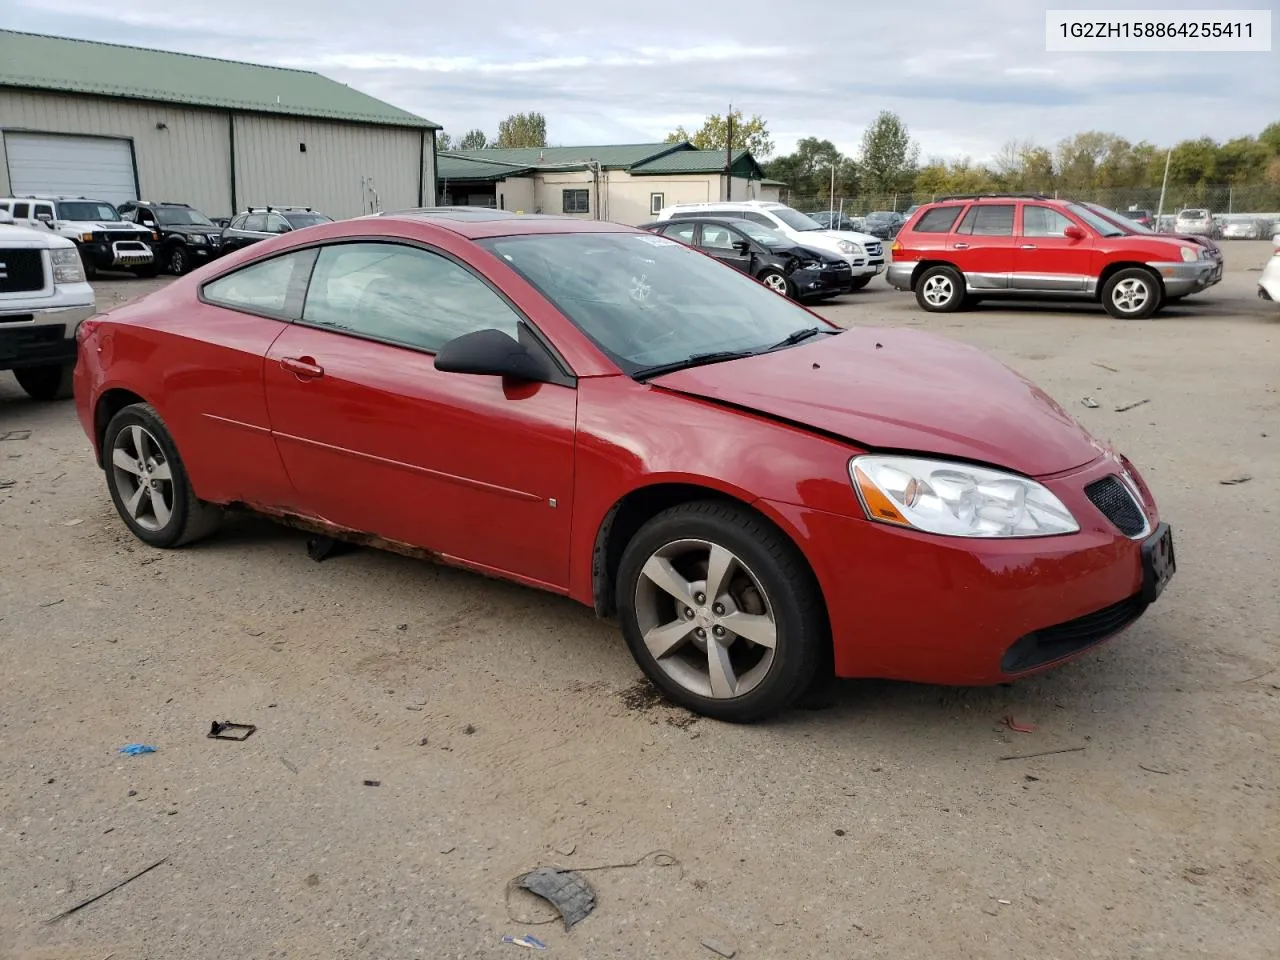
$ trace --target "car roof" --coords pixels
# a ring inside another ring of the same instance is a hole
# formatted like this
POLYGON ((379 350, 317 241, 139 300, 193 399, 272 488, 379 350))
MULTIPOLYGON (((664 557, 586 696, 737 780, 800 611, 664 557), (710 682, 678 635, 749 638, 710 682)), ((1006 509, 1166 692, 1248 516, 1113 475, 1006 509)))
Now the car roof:
POLYGON ((449 207, 430 207, 378 214, 379 219, 427 222, 470 239, 520 235, 583 233, 636 233, 641 231, 636 228, 608 221, 586 220, 569 216, 518 213, 487 208, 449 207))
POLYGON ((654 221, 653 226, 664 226, 676 223, 707 223, 733 226, 748 225, 773 229, 743 217, 724 216, 720 217, 694 217, 673 215, 667 221, 654 221))

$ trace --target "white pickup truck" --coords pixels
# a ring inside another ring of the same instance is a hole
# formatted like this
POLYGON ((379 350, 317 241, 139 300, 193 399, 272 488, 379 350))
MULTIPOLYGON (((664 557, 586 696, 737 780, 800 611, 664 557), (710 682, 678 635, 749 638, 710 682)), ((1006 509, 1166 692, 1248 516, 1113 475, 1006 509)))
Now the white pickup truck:
POLYGON ((0 211, 0 371, 12 370, 19 384, 30 397, 37 400, 64 399, 71 396, 79 323, 95 313, 95 294, 86 280, 80 253, 73 242, 50 231, 13 225, 11 217, 0 211))

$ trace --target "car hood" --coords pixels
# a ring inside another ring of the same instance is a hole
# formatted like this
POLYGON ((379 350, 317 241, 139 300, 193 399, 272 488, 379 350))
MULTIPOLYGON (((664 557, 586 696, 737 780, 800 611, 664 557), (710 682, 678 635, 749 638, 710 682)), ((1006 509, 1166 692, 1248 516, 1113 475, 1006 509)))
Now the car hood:
POLYGON ((1104 453, 1103 448, 1056 402, 1027 379, 975 348, 925 332, 892 328, 854 328, 838 335, 816 338, 789 349, 678 371, 649 381, 658 387, 755 411, 832 434, 869 449, 907 451, 954 457, 1004 467, 1032 476, 1054 474, 1089 463, 1104 453))
POLYGON ((826 263, 836 264, 845 262, 842 258, 829 251, 817 247, 807 246, 795 243, 766 245, 766 249, 772 254, 780 256, 790 256, 808 260, 811 259, 826 263))
POLYGON ((178 225, 167 225, 160 228, 164 233, 172 233, 186 235, 198 235, 219 234, 223 228, 213 225, 180 224, 178 225))
POLYGON ((109 232, 141 232, 151 234, 150 230, 132 222, 116 221, 68 221, 68 224, 78 229, 85 228, 96 231, 109 232))

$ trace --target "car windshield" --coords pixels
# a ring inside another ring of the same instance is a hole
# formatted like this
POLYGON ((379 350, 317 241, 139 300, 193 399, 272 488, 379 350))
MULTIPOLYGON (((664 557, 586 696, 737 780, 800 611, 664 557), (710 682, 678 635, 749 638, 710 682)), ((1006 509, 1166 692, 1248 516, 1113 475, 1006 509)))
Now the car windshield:
POLYGON ((629 375, 662 365, 697 361, 706 354, 754 353, 768 350, 799 330, 816 328, 835 333, 838 329, 738 271, 674 241, 644 233, 572 233, 491 238, 478 241, 528 280, 629 375))
POLYGON ((752 239, 766 246, 789 246, 793 244, 791 240, 777 231, 751 221, 744 221, 733 225, 739 230, 752 239))
POLYGON ((1127 227, 1123 228, 1095 211, 1083 205, 1072 203, 1067 205, 1067 209, 1083 220, 1102 236, 1107 237, 1115 237, 1122 236, 1132 231, 1127 227))
POLYGON ((211 227, 215 225, 204 215, 197 210, 186 208, 166 208, 162 207, 155 210, 156 216, 160 223, 167 226, 178 225, 195 225, 211 227))
POLYGON ((72 201, 58 203, 59 218, 64 220, 79 221, 118 221, 122 218, 111 205, 103 202, 87 201, 72 201))
POLYGON ((788 207, 769 208, 770 213, 792 229, 799 231, 810 231, 827 229, 825 227, 808 216, 788 207))
POLYGON ((1120 227, 1126 232, 1144 234, 1155 234, 1156 231, 1130 218, 1139 214, 1131 210, 1129 217, 1095 203, 1087 203, 1086 206, 1100 216, 1120 227))
POLYGON ((332 219, 322 214, 311 212, 303 213, 288 213, 282 214, 293 228, 298 229, 324 223, 333 222, 332 219))

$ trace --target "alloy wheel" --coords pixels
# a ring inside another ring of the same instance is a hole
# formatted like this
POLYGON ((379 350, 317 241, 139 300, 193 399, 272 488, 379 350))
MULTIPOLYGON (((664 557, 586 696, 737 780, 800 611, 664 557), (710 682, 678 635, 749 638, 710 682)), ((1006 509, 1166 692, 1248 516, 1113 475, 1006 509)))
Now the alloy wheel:
POLYGON ((644 644, 660 668, 679 686, 699 696, 716 699, 730 699, 746 695, 763 681, 773 665, 778 641, 778 628, 771 604, 758 578, 741 558, 721 545, 699 539, 682 539, 668 543, 652 553, 644 565, 636 585, 635 606, 637 622, 644 644))
POLYGON ((764 278, 764 285, 776 292, 785 295, 787 292, 787 281, 781 274, 771 273, 764 278))
POLYGON ((1150 298, 1151 294, 1149 285, 1141 279, 1136 277, 1132 277, 1123 280, 1116 284, 1112 291, 1112 302, 1118 310, 1126 314, 1139 312, 1150 298))
POLYGON ((955 295, 955 286, 950 278, 941 274, 935 274, 924 281, 922 293, 925 300, 931 305, 937 307, 943 306, 950 302, 955 295))
POLYGON ((169 524, 174 508, 174 488, 171 469, 155 436, 142 426, 134 424, 123 429, 116 435, 111 453, 111 462, 115 481, 122 505, 133 521, 145 530, 160 531, 169 524))

